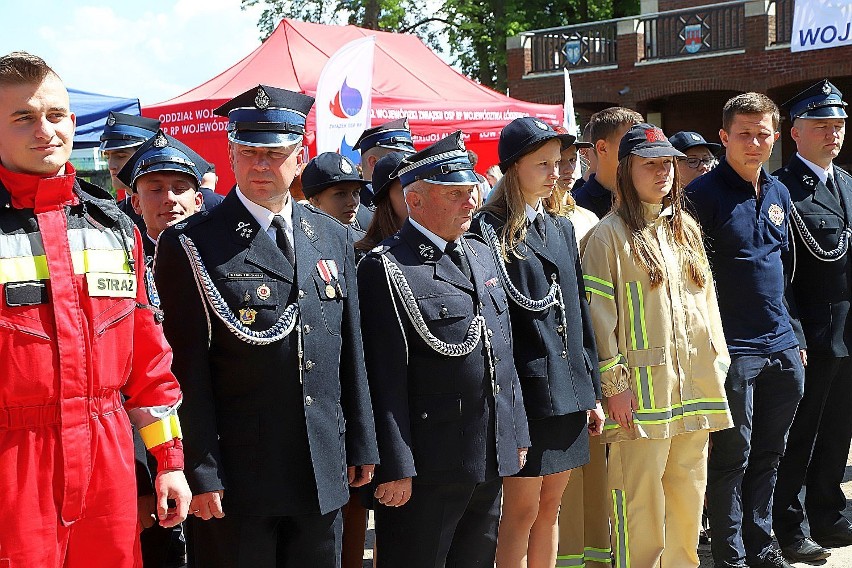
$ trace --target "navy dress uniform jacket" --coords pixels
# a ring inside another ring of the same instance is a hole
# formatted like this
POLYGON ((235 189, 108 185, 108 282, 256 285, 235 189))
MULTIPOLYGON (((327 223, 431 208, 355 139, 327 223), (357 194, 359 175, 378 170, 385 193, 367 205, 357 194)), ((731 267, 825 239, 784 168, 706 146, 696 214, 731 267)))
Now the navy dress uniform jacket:
POLYGON ((165 333, 175 352, 173 369, 186 394, 181 416, 189 426, 184 440, 187 477, 194 494, 225 489, 224 510, 252 516, 284 516, 318 512, 324 514, 345 505, 349 498, 346 465, 377 464, 378 458, 371 405, 364 369, 353 248, 353 233, 331 217, 293 203, 293 231, 296 271, 232 191, 216 209, 195 215, 164 232, 158 241, 155 276, 165 314, 165 333), (250 330, 266 330, 276 322, 288 304, 299 304, 303 355, 300 385, 297 329, 280 341, 264 346, 250 345, 232 334, 202 298, 187 256, 178 239, 182 233, 193 240, 215 285, 234 314, 248 307, 258 312, 250 330), (320 260, 333 260, 338 267, 339 288, 330 294, 316 266, 320 260))
MULTIPOLYGON (((588 305, 584 292, 583 278, 573 226, 567 218, 544 215, 547 242, 531 227, 519 248, 524 260, 513 258, 505 265, 512 283, 526 298, 539 299, 547 295, 553 276, 561 287, 566 309, 566 326, 562 324, 558 309, 554 306, 539 312, 527 310, 510 301, 509 306, 513 328, 515 362, 520 379, 528 419, 538 419, 593 409, 601 398, 600 374, 596 362, 598 358, 588 305), (563 334, 567 337, 568 349, 564 347, 563 334)), ((481 235, 481 222, 489 223, 499 238, 506 220, 484 212, 474 223, 472 231, 481 235)))
POLYGON ((475 287, 443 252, 407 221, 401 230, 364 258, 357 269, 367 367, 376 420, 381 460, 375 479, 380 483, 416 476, 420 483, 478 483, 519 471, 517 449, 531 445, 518 377, 513 363, 508 305, 487 246, 470 235, 465 241, 475 287), (430 332, 445 343, 462 343, 475 314, 480 311, 485 317, 496 361, 494 386, 489 376, 484 343, 480 341, 469 355, 457 357, 443 356, 427 345, 414 329, 387 280, 380 255, 386 255, 403 273, 430 332), (495 431, 497 444, 489 434, 495 431))
MULTIPOLYGON (((791 227, 794 240, 795 264, 791 287, 799 320, 792 322, 801 348, 813 353, 837 357, 849 356, 852 339, 849 316, 850 302, 852 295, 852 263, 849 251, 837 260, 830 262, 820 261, 810 253, 795 227, 791 227)), ((796 154, 786 166, 773 174, 789 189, 791 200, 807 230, 824 251, 836 249, 843 230, 850 224, 852 212, 852 176, 834 165, 834 178, 842 203, 838 200, 801 159, 796 154)))

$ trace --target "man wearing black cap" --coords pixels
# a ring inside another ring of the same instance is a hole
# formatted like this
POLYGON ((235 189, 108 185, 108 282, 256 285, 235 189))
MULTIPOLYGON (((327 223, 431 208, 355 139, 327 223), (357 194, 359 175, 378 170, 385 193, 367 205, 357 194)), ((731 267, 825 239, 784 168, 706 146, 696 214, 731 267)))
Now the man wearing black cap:
POLYGON ((134 209, 131 202, 130 189, 118 178, 118 174, 139 146, 147 140, 154 136, 160 128, 160 121, 155 119, 140 116, 114 112, 110 112, 100 139, 100 150, 106 159, 119 208, 133 220, 144 234, 144 222, 141 217, 134 209))
POLYGON ((209 164, 187 146, 161 131, 138 148, 118 174, 118 179, 132 191, 131 198, 134 209, 144 219, 147 233, 143 236, 143 244, 150 263, 153 259, 155 245, 162 231, 201 210, 203 199, 200 189, 201 179, 209 164))
POLYGON ((696 178, 710 171, 716 166, 717 162, 715 155, 721 148, 721 144, 707 142, 702 135, 696 132, 688 131, 681 131, 669 137, 669 141, 676 149, 685 154, 684 158, 678 158, 679 177, 683 188, 696 178))
POLYGON ((195 565, 207 567, 338 567, 341 557, 341 507, 349 500, 349 487, 367 484, 378 459, 371 406, 364 367, 354 261, 354 232, 326 215, 294 202, 288 191, 300 164, 306 118, 314 98, 261 84, 224 104, 214 112, 228 118, 229 157, 238 183, 219 206, 167 229, 158 240, 155 274, 164 312, 181 314, 164 320, 165 331, 176 353, 173 368, 187 394, 183 415, 195 427, 186 440, 188 478, 193 491, 191 532, 195 565))
MULTIPOLYGON (((378 160, 384 156, 394 152, 414 153, 415 151, 407 117, 385 123, 365 130, 352 148, 359 150, 361 154, 361 165, 363 178, 368 181, 372 180, 373 170, 378 160)), ((372 205, 372 192, 370 188, 365 188, 362 192, 362 206, 368 206, 372 205)))
MULTIPOLYGON (((355 223, 360 201, 360 191, 368 184, 359 174, 354 164, 346 157, 334 152, 326 152, 309 161, 302 172, 302 187, 304 195, 314 207, 333 217, 345 225, 351 225, 355 223)), ((363 235, 363 231, 358 230, 358 238, 363 235)))
POLYGON ((852 267, 848 249, 852 228, 852 178, 833 163, 843 143, 847 115, 841 93, 827 79, 810 87, 786 103, 792 122, 791 134, 798 150, 785 167, 774 173, 788 188, 791 194, 794 247, 790 254, 793 265, 791 286, 801 325, 796 331, 802 348, 807 348, 805 391, 790 432, 786 452, 780 463, 773 507, 773 529, 786 557, 796 561, 814 561, 827 557, 829 552, 822 547, 852 546, 852 524, 842 515, 847 501, 841 489, 852 435, 852 422, 847 414, 852 402, 852 331, 849 327, 852 267), (806 511, 811 538, 805 536, 803 525, 806 511), (806 488, 805 504, 798 497, 803 484, 806 488))
POLYGON ((376 520, 379 568, 465 566, 493 566, 500 509, 501 477, 516 473, 523 464, 529 437, 518 377, 513 362, 508 306, 489 247, 472 236, 463 237, 470 225, 475 204, 473 193, 478 181, 469 162, 460 131, 403 160, 396 173, 402 183, 410 215, 399 232, 385 241, 360 262, 358 278, 367 369, 374 403, 381 462, 377 469, 376 520))

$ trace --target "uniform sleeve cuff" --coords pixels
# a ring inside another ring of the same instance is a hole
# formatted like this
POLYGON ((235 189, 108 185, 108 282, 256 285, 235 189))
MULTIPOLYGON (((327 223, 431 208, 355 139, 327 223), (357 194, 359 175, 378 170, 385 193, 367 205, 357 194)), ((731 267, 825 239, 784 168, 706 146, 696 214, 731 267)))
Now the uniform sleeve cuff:
POLYGON ((184 454, 181 440, 176 438, 159 445, 149 450, 156 459, 158 466, 158 472, 184 470, 184 454))

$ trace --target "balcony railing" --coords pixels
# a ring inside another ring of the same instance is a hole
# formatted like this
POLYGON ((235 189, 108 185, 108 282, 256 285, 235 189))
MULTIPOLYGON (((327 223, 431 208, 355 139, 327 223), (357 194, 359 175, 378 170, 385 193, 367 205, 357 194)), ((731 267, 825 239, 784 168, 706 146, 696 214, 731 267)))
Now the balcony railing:
MULTIPOLYGON (((532 31, 524 33, 524 45, 530 48, 530 67, 526 73, 557 72, 563 69, 573 70, 614 65, 618 64, 617 53, 619 24, 631 23, 621 31, 635 29, 644 39, 644 45, 639 48, 639 60, 651 61, 705 54, 737 51, 745 48, 745 7, 747 0, 732 0, 726 2, 627 18, 532 31)), ((767 19, 768 25, 767 33, 770 45, 788 44, 791 40, 794 0, 773 0, 768 3, 767 15, 775 15, 767 19)))
POLYGON ((588 67, 596 67, 616 64, 617 20, 607 21, 534 32, 528 36, 531 55, 531 72, 541 72, 560 71, 564 68, 573 69, 588 67))
POLYGON ((645 44, 645 60, 652 60, 693 55, 701 53, 731 51, 744 48, 745 11, 743 2, 728 2, 728 3, 660 13, 642 17, 640 31, 644 32, 645 44))

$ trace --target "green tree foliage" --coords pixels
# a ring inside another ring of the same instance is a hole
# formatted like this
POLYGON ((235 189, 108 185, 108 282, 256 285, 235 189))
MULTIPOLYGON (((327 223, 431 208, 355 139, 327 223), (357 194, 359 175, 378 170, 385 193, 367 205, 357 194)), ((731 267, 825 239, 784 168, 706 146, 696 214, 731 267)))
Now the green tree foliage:
POLYGON ((500 91, 507 89, 506 39, 525 31, 634 15, 639 13, 639 0, 434 0, 431 4, 420 0, 339 0, 335 3, 322 0, 240 0, 243 8, 259 5, 264 7, 258 25, 264 40, 274 30, 280 20, 285 17, 326 24, 352 24, 371 29, 396 32, 415 33, 435 49, 440 50, 442 43, 447 45, 462 71, 485 85, 500 91))

